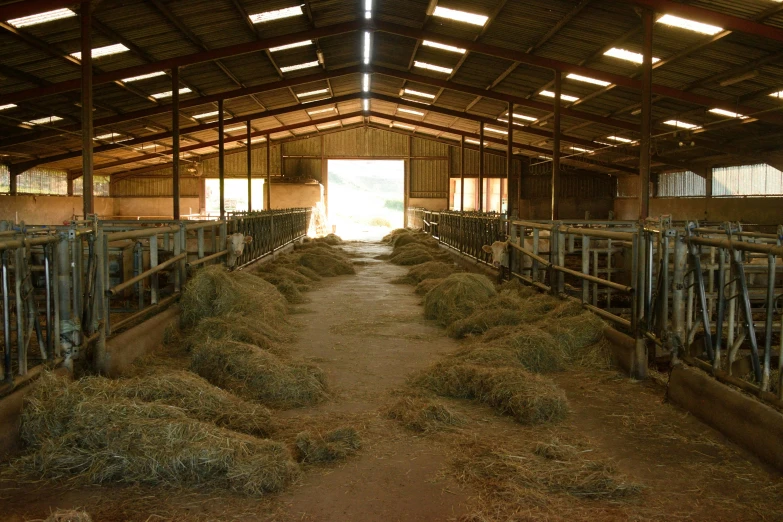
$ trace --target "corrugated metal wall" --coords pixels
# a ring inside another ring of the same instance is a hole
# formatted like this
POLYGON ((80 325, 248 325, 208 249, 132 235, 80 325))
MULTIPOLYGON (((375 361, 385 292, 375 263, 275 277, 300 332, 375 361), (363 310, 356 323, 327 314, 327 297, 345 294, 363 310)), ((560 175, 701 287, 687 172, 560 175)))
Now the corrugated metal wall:
MULTIPOLYGON (((125 178, 115 182, 111 185, 112 196, 133 197, 161 197, 166 196, 171 197, 173 194, 172 178, 161 177, 147 178, 137 177, 135 178, 125 178)), ((180 179, 180 191, 181 197, 198 197, 200 192, 201 178, 184 177, 180 179)))
MULTIPOLYGON (((609 177, 601 178, 589 175, 562 175, 560 196, 565 197, 604 198, 612 198, 614 194, 614 179, 609 177)), ((551 199, 551 178, 547 176, 524 176, 522 182, 522 199, 551 199)))

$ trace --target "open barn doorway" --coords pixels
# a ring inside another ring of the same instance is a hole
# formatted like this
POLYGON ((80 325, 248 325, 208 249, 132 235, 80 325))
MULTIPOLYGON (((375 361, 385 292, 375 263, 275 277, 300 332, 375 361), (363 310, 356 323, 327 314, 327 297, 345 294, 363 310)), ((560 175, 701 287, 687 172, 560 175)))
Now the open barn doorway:
POLYGON ((404 190, 405 164, 404 160, 328 160, 328 211, 330 224, 343 239, 379 239, 395 228, 402 228, 404 221, 404 190))

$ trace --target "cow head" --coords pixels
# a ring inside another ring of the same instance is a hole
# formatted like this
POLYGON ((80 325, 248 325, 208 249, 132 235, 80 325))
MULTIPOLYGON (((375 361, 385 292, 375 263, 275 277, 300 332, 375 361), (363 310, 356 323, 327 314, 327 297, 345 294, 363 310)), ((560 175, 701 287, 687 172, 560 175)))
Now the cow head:
POLYGON ((510 241, 506 240, 507 241, 497 241, 491 245, 484 245, 481 249, 485 252, 492 255, 492 264, 497 268, 508 266, 508 249, 510 241))
POLYGON ((229 267, 233 267, 238 259, 243 253, 245 244, 251 243, 253 239, 252 236, 245 236, 240 233, 235 233, 227 237, 227 243, 226 247, 228 251, 227 264, 229 267))

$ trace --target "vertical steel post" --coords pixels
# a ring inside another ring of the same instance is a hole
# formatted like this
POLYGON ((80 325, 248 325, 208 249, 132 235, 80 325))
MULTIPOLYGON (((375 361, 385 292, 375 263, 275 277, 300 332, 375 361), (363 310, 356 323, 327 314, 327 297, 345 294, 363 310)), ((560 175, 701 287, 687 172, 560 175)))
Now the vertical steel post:
POLYGON ((642 14, 643 24, 643 53, 642 76, 642 91, 640 157, 640 219, 646 219, 649 215, 650 183, 651 155, 652 100, 652 57, 654 17, 655 13, 651 10, 645 9, 642 14))
MULTIPOLYGON (((181 271, 179 267, 180 263, 178 261, 176 266, 173 267, 174 277, 174 292, 177 293, 181 292, 182 282, 183 284, 181 271)), ((173 253, 175 257, 181 254, 182 250, 182 246, 180 237, 180 233, 182 229, 181 226, 179 231, 173 233, 173 253)))
MULTIPOLYGON (((158 264, 158 236, 154 234, 149 238, 150 258, 150 269, 155 268, 158 264)), ((155 305, 158 303, 159 293, 159 283, 158 272, 151 274, 150 288, 151 290, 151 305, 155 305)))
POLYGON ((559 220, 560 186, 561 182, 560 165, 560 161, 561 155, 560 151, 561 143, 561 107, 562 85, 562 75, 560 71, 556 69, 554 81, 554 91, 555 95, 554 102, 554 118, 553 141, 552 173, 551 186, 551 220, 559 220))
POLYGON ((23 268, 25 253, 25 247, 20 246, 15 249, 14 270, 15 291, 16 305, 18 360, 18 375, 25 375, 27 372, 27 337, 26 332, 22 281, 24 277, 22 268, 23 268))
POLYGON ((2 256, 2 282, 3 304, 3 322, 4 344, 4 380, 9 383, 13 381, 12 365, 11 360, 11 332, 10 309, 10 302, 9 297, 10 293, 8 267, 8 251, 4 250, 0 255, 2 256))
MULTIPOLYGON (((252 139, 251 135, 252 131, 251 122, 249 119, 246 123, 246 159, 247 181, 248 205, 248 211, 249 213, 253 211, 252 204, 252 154, 251 143, 252 139)), ((202 235, 203 237, 203 230, 202 235)))
POLYGON ((773 316, 775 301, 776 255, 768 255, 768 271, 767 292, 765 325, 765 346, 764 361, 762 377, 762 391, 768 391, 770 387, 770 371, 772 344, 773 322, 773 316))
MULTIPOLYGON (((512 208, 510 196, 510 186, 511 174, 513 167, 513 110, 514 108, 513 103, 508 103, 508 112, 509 114, 507 128, 507 143, 506 166, 506 180, 507 204, 506 215, 509 220, 512 216, 512 208)), ((499 213, 503 212, 502 206, 503 196, 503 189, 502 180, 501 178, 499 185, 500 202, 499 213)))
POLYGON ((172 94, 172 161, 173 185, 172 189, 173 199, 173 220, 180 220, 180 137, 179 114, 179 68, 176 66, 171 68, 172 94))
POLYGON ((717 306, 716 333, 714 345, 715 355, 715 359, 712 367, 719 370, 721 362, 721 355, 723 339, 723 325, 725 318, 725 313, 726 303, 725 292, 727 275, 726 266, 726 251, 722 248, 717 248, 719 270, 718 273, 718 291, 717 306))
MULTIPOLYGON (((411 224, 409 218, 410 192, 410 188, 412 172, 413 140, 412 136, 409 136, 407 145, 408 155, 404 175, 404 203, 403 207, 404 211, 403 213, 404 221, 403 226, 406 228, 410 226, 416 226, 417 223, 411 224)), ((422 222, 422 230, 424 226, 422 222)))
POLYGON ((222 98, 218 102, 218 118, 219 124, 218 128, 219 136, 219 158, 218 162, 219 178, 220 214, 220 219, 225 220, 225 141, 224 108, 224 102, 222 98))
POLYGON ((479 156, 479 168, 478 187, 479 203, 478 212, 484 212, 484 198, 485 200, 484 189, 485 163, 484 152, 484 123, 480 122, 479 156))
MULTIPOLYGON (((582 237, 582 273, 588 275, 590 274, 590 236, 584 235, 582 237)), ((582 302, 589 305, 589 293, 590 285, 588 281, 582 278, 582 302)))
POLYGON ((52 319, 52 295, 51 272, 51 259, 52 243, 47 243, 44 247, 44 263, 45 277, 46 319, 46 333, 47 359, 54 359, 53 327, 54 322, 52 319))
POLYGON ((92 69, 91 26, 92 7, 90 1, 82 1, 80 7, 81 45, 81 99, 82 155, 83 197, 83 213, 85 219, 94 212, 93 179, 93 86, 92 69))
MULTIPOLYGON (((265 206, 265 210, 272 210, 271 203, 271 137, 268 133, 266 136, 266 177, 265 206)), ((281 162, 282 160, 282 154, 281 156, 281 162)))
POLYGON ((464 175, 465 160, 464 155, 464 136, 462 136, 460 143, 460 210, 459 233, 459 251, 464 252, 464 198, 465 194, 464 175))

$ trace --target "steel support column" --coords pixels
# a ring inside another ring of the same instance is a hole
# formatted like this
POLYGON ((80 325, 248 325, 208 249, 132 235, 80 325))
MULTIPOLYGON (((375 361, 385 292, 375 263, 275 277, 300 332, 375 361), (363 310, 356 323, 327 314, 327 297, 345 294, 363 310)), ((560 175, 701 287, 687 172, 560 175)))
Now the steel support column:
POLYGON ((464 183, 465 165, 465 140, 464 136, 461 136, 460 141, 460 212, 464 212, 464 205, 465 187, 464 183))
POLYGON ((83 1, 80 7, 81 43, 81 102, 82 142, 83 202, 83 210, 84 218, 94 213, 93 188, 93 94, 91 30, 91 1, 83 1))
POLYGON ((556 220, 560 219, 559 214, 561 175, 560 171, 561 149, 561 105, 562 83, 562 75, 560 71, 555 71, 554 86, 555 97, 554 100, 554 117, 552 167, 551 192, 551 219, 556 220))
MULTIPOLYGON (((510 199, 510 189, 511 173, 513 165, 513 116, 514 104, 509 102, 508 107, 507 146, 506 165, 506 179, 507 205, 506 214, 509 219, 512 217, 512 207, 510 199)), ((499 213, 502 213, 502 197, 503 189, 501 180, 499 189, 500 195, 500 202, 499 213)))
POLYGON ((248 212, 252 212, 252 151, 251 146, 252 138, 251 136, 252 132, 251 121, 246 121, 246 155, 247 177, 248 206, 248 212))
MULTIPOLYGON (((265 210, 271 210, 271 135, 267 134, 266 137, 267 150, 266 161, 266 189, 265 210)), ((282 161, 282 153, 281 155, 281 163, 282 161)))
POLYGON ((218 119, 219 123, 218 128, 219 135, 218 146, 219 150, 218 155, 219 185, 220 207, 220 219, 225 220, 225 159, 224 108, 224 104, 223 100, 219 100, 218 105, 218 119))
POLYGON ((479 144, 479 174, 478 183, 479 205, 478 209, 480 213, 484 211, 484 192, 483 187, 485 170, 484 153, 484 131, 485 129, 483 121, 480 125, 479 144))
POLYGON ((180 163, 179 159, 180 149, 179 108, 179 68, 174 66, 171 70, 172 92, 172 162, 173 184, 173 220, 180 220, 180 163))
POLYGON ((653 37, 654 11, 646 9, 642 13, 643 25, 642 106, 641 118, 640 163, 640 219, 646 219, 649 215, 651 148, 652 104, 652 55, 653 37))

